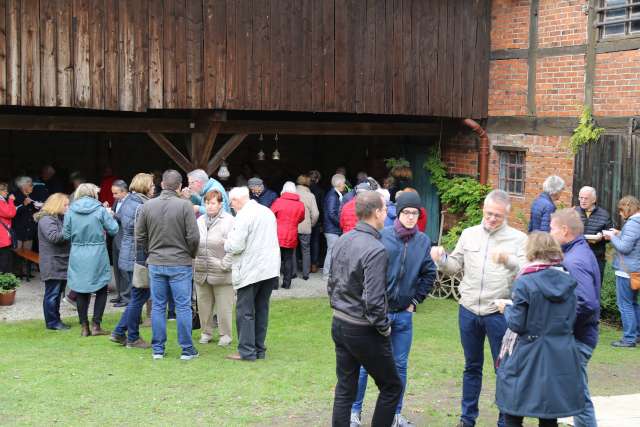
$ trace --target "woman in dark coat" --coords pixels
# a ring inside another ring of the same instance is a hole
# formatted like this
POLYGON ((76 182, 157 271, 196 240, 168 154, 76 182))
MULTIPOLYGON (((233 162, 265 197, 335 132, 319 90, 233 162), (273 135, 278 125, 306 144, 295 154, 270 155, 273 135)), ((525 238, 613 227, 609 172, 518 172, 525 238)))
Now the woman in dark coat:
POLYGON ((504 313, 508 328, 499 357, 496 384, 496 404, 505 416, 505 427, 522 426, 523 417, 538 417, 540 426, 557 426, 557 418, 575 415, 583 411, 585 404, 583 384, 579 379, 581 374, 579 355, 573 333, 573 327, 576 316, 575 280, 559 266, 562 259, 561 248, 548 233, 537 232, 530 235, 527 245, 527 258, 530 263, 523 268, 513 285, 512 306, 504 300, 496 300, 497 307, 504 313))
POLYGON ((290 288, 292 278, 294 273, 293 256, 293 250, 298 246, 298 225, 305 220, 305 208, 303 203, 301 202, 294 183, 289 181, 284 184, 281 196, 271 205, 271 209, 276 217, 277 223, 277 232, 281 253, 283 276, 282 287, 286 289, 290 288))
MULTIPOLYGON (((15 194, 16 215, 13 219, 13 228, 17 242, 17 249, 33 250, 33 241, 35 240, 37 232, 37 226, 34 219, 34 214, 36 214, 42 206, 44 201, 34 195, 33 192, 34 188, 32 179, 26 176, 22 176, 17 178, 15 182, 18 190, 15 194)), ((30 273, 30 264, 26 260, 21 267, 21 275, 28 281, 33 277, 30 273)))
POLYGON ((69 205, 69 199, 67 195, 57 192, 49 197, 40 211, 34 217, 38 225, 38 234, 40 262, 40 276, 45 285, 45 291, 43 301, 43 309, 46 328, 54 330, 66 330, 71 327, 62 322, 59 311, 61 298, 66 286, 70 247, 70 243, 64 239, 63 230, 63 219, 69 205))

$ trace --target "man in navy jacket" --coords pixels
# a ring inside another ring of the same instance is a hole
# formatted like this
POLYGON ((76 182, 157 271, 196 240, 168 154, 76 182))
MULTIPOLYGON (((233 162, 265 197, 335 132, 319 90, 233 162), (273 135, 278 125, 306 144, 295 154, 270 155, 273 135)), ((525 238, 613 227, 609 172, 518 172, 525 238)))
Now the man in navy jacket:
MULTIPOLYGON (((389 307, 388 317, 390 322, 392 350, 396 367, 403 384, 403 394, 406 387, 408 358, 412 342, 413 314, 417 309, 418 304, 422 303, 431 289, 436 276, 436 267, 430 256, 431 242, 428 236, 418 230, 417 225, 421 204, 418 194, 404 191, 396 200, 398 215, 393 225, 385 228, 381 233, 381 239, 388 256, 386 280, 386 291, 389 307)), ((361 367, 357 397, 351 409, 351 427, 358 427, 361 423, 361 411, 367 384, 367 371, 361 367)), ((396 409, 393 427, 405 427, 413 425, 401 414, 402 402, 401 398, 396 409)))
POLYGON ((586 402, 585 409, 582 413, 574 417, 574 425, 577 427, 596 426, 596 420, 595 413, 587 385, 587 365, 597 344, 598 338, 598 327, 600 316, 600 295, 601 279, 599 266, 596 258, 584 237, 584 226, 578 213, 572 208, 557 211, 551 216, 550 233, 561 246, 564 254, 563 266, 577 282, 575 290, 577 301, 577 315, 574 327, 574 333, 580 352, 586 402))

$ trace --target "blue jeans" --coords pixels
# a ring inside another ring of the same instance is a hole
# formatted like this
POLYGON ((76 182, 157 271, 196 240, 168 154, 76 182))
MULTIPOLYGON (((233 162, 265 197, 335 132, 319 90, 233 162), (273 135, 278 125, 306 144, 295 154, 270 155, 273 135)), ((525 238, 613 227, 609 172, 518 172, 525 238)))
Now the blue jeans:
POLYGON ((594 349, 587 345, 577 340, 576 341, 580 356, 581 369, 584 386, 585 398, 586 402, 584 411, 574 417, 574 427, 597 427, 597 425, 594 407, 590 397, 588 386, 587 366, 592 356, 594 349))
POLYGON ((60 304, 61 296, 66 286, 66 280, 45 280, 45 291, 43 301, 43 308, 45 323, 47 328, 53 328, 61 324, 60 311, 60 304))
POLYGON ((323 278, 326 279, 329 277, 330 271, 331 261, 332 249, 334 245, 340 236, 336 234, 328 233, 324 233, 325 235, 327 246, 326 254, 323 267, 323 278))
MULTIPOLYGON (((396 414, 400 414, 402 409, 403 397, 406 387, 408 358, 411 347, 413 326, 412 327, 413 316, 413 312, 401 311, 402 312, 389 313, 388 317, 390 321, 392 333, 390 337, 393 356, 397 371, 403 386, 402 394, 396 410, 396 414)), ((364 398, 367 386, 368 372, 361 366, 360 370, 356 400, 352 406, 352 412, 361 412, 364 398)))
POLYGON ((640 331, 640 307, 638 304, 638 291, 633 291, 630 287, 630 279, 616 276, 616 299, 619 311, 620 311, 623 329, 623 341, 627 343, 635 343, 640 331))
MULTIPOLYGON (((498 313, 482 316, 477 315, 460 305, 459 310, 459 322, 460 336, 465 358, 465 366, 463 376, 463 389, 461 405, 462 412, 461 419, 465 425, 475 426, 475 421, 479 414, 478 402, 481 391, 484 359, 484 348, 485 336, 488 337, 494 364, 499 354, 503 337, 507 328, 504 316, 498 313)), ((500 413, 497 424, 500 427, 504 427, 504 415, 500 413)))
POLYGON ((182 349, 182 354, 192 354, 196 352, 192 340, 192 308, 191 304, 192 292, 192 280, 193 274, 191 266, 170 266, 148 265, 152 302, 152 349, 154 354, 164 354, 165 344, 167 339, 166 328, 167 305, 170 291, 176 305, 177 329, 178 341, 182 349))
MULTIPOLYGON (((128 342, 135 342, 139 337, 139 325, 143 306, 149 298, 150 294, 150 289, 140 289, 132 286, 130 294, 130 300, 121 317, 119 322, 114 330, 113 334, 123 336, 128 334, 128 342)), ((132 272, 123 272, 129 276, 129 281, 132 281, 132 272)))

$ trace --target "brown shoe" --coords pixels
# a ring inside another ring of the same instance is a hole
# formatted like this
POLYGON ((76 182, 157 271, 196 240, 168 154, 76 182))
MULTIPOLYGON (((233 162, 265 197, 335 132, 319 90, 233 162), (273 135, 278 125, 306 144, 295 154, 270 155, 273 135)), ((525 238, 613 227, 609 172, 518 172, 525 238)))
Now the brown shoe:
POLYGON ((96 323, 93 323, 91 331, 91 335, 96 336, 110 335, 110 331, 104 330, 101 328, 100 324, 96 323))
POLYGON ((227 354, 226 359, 230 360, 239 361, 255 362, 255 359, 248 359, 242 358, 242 356, 238 353, 234 353, 232 354, 228 355, 227 354))
POLYGON ((125 336, 123 335, 118 335, 114 333, 110 335, 110 341, 111 341, 118 344, 123 346, 127 344, 126 343, 127 341, 125 336))
POLYGON ((311 273, 315 273, 318 271, 318 267, 317 265, 313 265, 312 263, 311 268, 311 273))
POLYGON ((91 336, 91 331, 89 327, 88 323, 82 323, 81 328, 81 337, 87 337, 91 336))
POLYGON ((136 341, 132 342, 127 342, 125 347, 130 348, 147 349, 151 347, 151 345, 143 340, 142 338, 138 338, 136 341))

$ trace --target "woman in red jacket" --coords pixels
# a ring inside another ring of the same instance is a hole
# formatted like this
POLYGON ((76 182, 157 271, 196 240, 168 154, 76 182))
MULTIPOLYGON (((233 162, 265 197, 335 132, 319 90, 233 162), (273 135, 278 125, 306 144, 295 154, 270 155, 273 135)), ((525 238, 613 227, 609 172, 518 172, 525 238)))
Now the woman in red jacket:
POLYGON ((8 184, 4 182, 0 182, 0 273, 6 273, 10 272, 12 268, 11 264, 12 256, 12 239, 10 231, 11 227, 11 220, 16 216, 16 208, 14 203, 15 197, 14 195, 8 195, 8 184))
POLYGON ((293 250, 297 247, 298 241, 298 225, 304 220, 305 214, 304 204, 300 200, 293 182, 287 181, 284 185, 281 193, 281 197, 275 200, 271 208, 276 217, 277 223, 277 231, 283 268, 283 275, 282 288, 289 289, 294 271, 293 254, 293 250))

